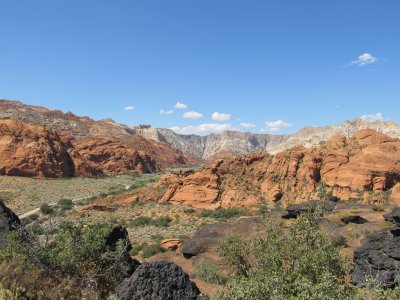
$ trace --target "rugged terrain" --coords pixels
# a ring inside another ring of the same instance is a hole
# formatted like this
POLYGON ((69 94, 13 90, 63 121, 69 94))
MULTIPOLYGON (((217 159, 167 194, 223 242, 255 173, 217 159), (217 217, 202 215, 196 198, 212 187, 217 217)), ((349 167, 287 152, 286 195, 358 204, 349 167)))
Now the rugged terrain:
POLYGON ((264 202, 297 203, 322 197, 335 196, 343 200, 356 199, 363 199, 367 202, 400 202, 400 141, 370 129, 358 131, 353 137, 348 138, 337 135, 330 138, 327 143, 316 148, 307 148, 299 146, 273 155, 263 152, 254 153, 241 157, 230 158, 218 161, 207 166, 196 172, 190 171, 164 175, 158 184, 158 188, 163 188, 167 192, 157 201, 183 204, 201 208, 214 208, 236 206, 248 206, 264 202))
POLYGON ((337 134, 346 137, 350 137, 360 130, 369 128, 396 138, 400 137, 400 125, 394 122, 385 122, 381 121, 367 122, 360 119, 356 119, 352 121, 347 121, 339 125, 319 127, 306 127, 294 134, 290 135, 256 134, 248 132, 229 131, 219 134, 211 134, 206 136, 177 134, 172 129, 156 128, 152 128, 147 125, 138 126, 132 129, 137 133, 148 139, 163 142, 168 144, 175 148, 187 153, 191 153, 195 157, 210 161, 231 156, 232 154, 239 155, 244 155, 252 152, 261 151, 266 151, 270 153, 277 153, 291 148, 295 146, 315 147, 325 142, 332 136, 337 134))
POLYGON ((19 102, 0 100, 0 174, 20 176, 39 177, 91 176, 105 174, 117 174, 129 172, 147 173, 154 172, 167 167, 185 166, 196 161, 189 156, 184 154, 168 145, 148 140, 134 133, 129 127, 115 123, 111 120, 94 121, 87 117, 78 117, 69 112, 65 114, 60 111, 25 105, 19 102))
POLYGON ((146 125, 142 125, 133 128, 134 132, 139 134, 148 139, 163 142, 168 144, 175 148, 187 153, 192 153, 195 157, 206 160, 213 160, 219 157, 227 157, 233 155, 244 155, 249 153, 268 149, 282 144, 291 136, 289 135, 254 134, 249 132, 229 131, 219 134, 211 134, 206 136, 177 134, 172 129, 158 128, 152 128, 146 125))

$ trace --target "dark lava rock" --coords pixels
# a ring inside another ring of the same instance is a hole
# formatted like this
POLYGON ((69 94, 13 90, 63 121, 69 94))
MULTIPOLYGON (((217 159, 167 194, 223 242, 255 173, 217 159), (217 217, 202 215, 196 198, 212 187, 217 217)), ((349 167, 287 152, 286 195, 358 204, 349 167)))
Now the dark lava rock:
MULTIPOLYGON (((314 212, 316 208, 319 203, 323 203, 320 201, 312 201, 305 203, 291 206, 286 209, 287 213, 283 215, 282 214, 282 218, 287 219, 297 218, 301 213, 308 211, 314 212)), ((324 210, 325 212, 329 212, 333 211, 334 207, 335 207, 336 203, 335 201, 329 201, 324 203, 325 205, 324 210)))
POLYGON ((195 283, 191 282, 188 275, 177 265, 171 262, 161 261, 162 262, 145 263, 140 266, 134 273, 131 278, 127 279, 120 285, 116 288, 116 296, 122 300, 195 300, 200 299, 200 292, 195 283))
POLYGON ((129 252, 132 248, 127 229, 124 227, 120 225, 118 225, 113 228, 106 238, 106 245, 107 245, 115 249, 115 246, 116 248, 118 242, 122 240, 125 246, 126 253, 124 258, 125 262, 125 268, 126 270, 125 277, 130 277, 134 272, 140 265, 140 262, 137 260, 132 258, 129 254, 129 252))
POLYGON ((126 246, 126 251, 128 251, 129 252, 132 248, 127 229, 121 225, 117 225, 119 226, 114 227, 110 233, 106 238, 106 245, 110 246, 111 247, 116 247, 117 242, 121 240, 123 241, 126 246))
POLYGON ((363 224, 369 222, 366 219, 358 215, 354 215, 350 216, 341 218, 341 221, 346 224, 352 223, 359 224, 363 224))
POLYGON ((374 279, 383 287, 389 288, 399 284, 400 282, 400 228, 383 229, 374 234, 359 248, 354 251, 354 260, 355 266, 351 277, 352 282, 358 286, 365 286, 368 279, 374 279))
POLYGON ((257 232, 260 226, 261 219, 255 218, 246 218, 224 223, 217 223, 208 225, 196 231, 192 238, 192 239, 187 240, 182 244, 181 251, 184 257, 188 259, 198 255, 207 251, 208 249, 217 247, 220 241, 229 236, 233 234, 241 236, 249 236, 253 232, 257 232))
POLYGON ((386 221, 390 222, 398 226, 400 226, 400 208, 394 208, 391 213, 387 214, 386 214, 383 216, 385 220, 386 221))
POLYGON ((12 230, 15 230, 21 227, 21 223, 17 215, 10 209, 5 205, 3 201, 0 200, 0 245, 4 244, 6 241, 7 233, 12 230))

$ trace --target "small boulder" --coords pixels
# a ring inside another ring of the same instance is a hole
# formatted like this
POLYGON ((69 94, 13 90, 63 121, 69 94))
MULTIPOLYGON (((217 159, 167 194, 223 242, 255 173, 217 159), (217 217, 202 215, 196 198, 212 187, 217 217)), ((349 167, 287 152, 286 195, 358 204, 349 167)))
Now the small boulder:
POLYGON ((368 222, 368 220, 358 215, 354 215, 350 216, 344 217, 340 219, 343 223, 347 224, 351 223, 358 224, 363 224, 368 222))
POLYGON ((166 239, 162 241, 161 242, 161 247, 166 251, 174 251, 178 249, 181 243, 179 239, 166 239))
POLYGON ((18 229, 21 225, 21 223, 17 215, 10 209, 5 205, 3 201, 0 200, 0 245, 2 245, 6 243, 6 239, 8 232, 14 230, 18 229))
MULTIPOLYGON (((286 209, 287 213, 283 215, 282 216, 283 219, 289 219, 296 218, 302 213, 308 211, 314 212, 318 204, 323 202, 313 200, 309 202, 301 204, 291 206, 286 209)), ((325 212, 329 212, 333 211, 334 208, 336 204, 337 203, 333 201, 329 201, 324 203, 324 208, 323 208, 325 212)))
POLYGON ((400 226, 400 208, 394 208, 391 213, 387 214, 386 214, 383 216, 385 220, 386 221, 390 222, 398 226, 400 226))
POLYGON ((372 278, 378 282, 383 288, 389 288, 400 284, 400 228, 392 228, 390 229, 384 229, 377 232, 368 238, 366 242, 354 252, 354 259, 355 267, 354 267, 351 279, 352 283, 361 287, 365 286, 368 280, 372 278))
POLYGON ((117 287, 116 292, 117 299, 126 300, 140 300, 144 299, 161 300, 174 300, 178 299, 183 300, 195 300, 200 299, 200 292, 195 283, 190 281, 188 274, 184 273, 180 267, 172 262, 161 261, 159 262, 145 263, 140 266, 129 279, 127 279, 117 287))

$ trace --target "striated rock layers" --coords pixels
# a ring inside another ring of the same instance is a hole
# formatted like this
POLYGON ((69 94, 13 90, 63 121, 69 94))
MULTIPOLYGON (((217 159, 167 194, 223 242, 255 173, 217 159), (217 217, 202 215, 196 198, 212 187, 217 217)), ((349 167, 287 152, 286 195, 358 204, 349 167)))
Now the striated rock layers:
POLYGON ((170 174, 161 179, 159 185, 168 189, 160 201, 169 201, 173 203, 182 203, 196 207, 207 208, 213 208, 235 206, 245 206, 267 201, 290 203, 298 203, 313 199, 318 199, 322 196, 336 196, 344 200, 355 198, 361 198, 371 202, 392 200, 398 201, 397 189, 400 182, 400 141, 370 129, 358 131, 351 139, 335 135, 325 144, 316 149, 297 147, 282 152, 273 156, 264 152, 255 153, 242 157, 221 160, 206 167, 197 172, 170 174))
POLYGON ((65 114, 60 111, 55 111, 44 108, 25 105, 19 102, 0 100, 0 175, 38 177, 88 176, 134 172, 144 173, 157 171, 166 167, 185 166, 194 162, 192 158, 169 146, 155 141, 150 141, 136 134, 126 126, 116 123, 111 120, 94 121, 86 117, 78 117, 69 112, 65 114))

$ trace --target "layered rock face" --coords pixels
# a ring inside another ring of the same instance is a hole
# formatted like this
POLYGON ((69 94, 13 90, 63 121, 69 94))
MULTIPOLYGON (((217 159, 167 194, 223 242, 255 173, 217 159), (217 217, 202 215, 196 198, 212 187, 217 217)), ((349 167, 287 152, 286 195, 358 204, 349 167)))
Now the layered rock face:
POLYGON ((88 176, 103 174, 116 174, 130 172, 153 172, 168 167, 186 166, 196 161, 192 158, 167 145, 148 140, 139 135, 134 134, 127 126, 115 123, 111 120, 94 121, 87 117, 78 117, 69 112, 65 114, 60 111, 25 105, 19 102, 0 100, 0 175, 39 177, 88 176))
POLYGON ((287 135, 255 134, 248 132, 229 131, 219 134, 211 134, 206 136, 177 134, 173 130, 161 128, 152 128, 148 126, 141 126, 133 128, 135 133, 139 134, 148 139, 166 143, 186 153, 191 153, 194 157, 205 160, 211 161, 217 158, 223 158, 235 155, 244 155, 249 153, 266 149, 277 146, 286 141, 291 136, 287 135))
POLYGON ((144 125, 133 128, 134 132, 141 135, 147 139, 166 143, 186 153, 190 153, 196 157, 209 161, 214 161, 219 158, 223 159, 235 155, 245 155, 252 152, 261 151, 266 151, 270 153, 277 153, 298 146, 302 146, 310 148, 317 147, 322 143, 325 143, 332 135, 339 135, 347 138, 351 137, 357 132, 364 129, 372 129, 385 134, 391 137, 400 137, 400 125, 393 122, 385 122, 381 121, 367 122, 360 119, 356 119, 352 121, 347 121, 339 125, 319 127, 306 127, 294 134, 290 135, 255 134, 248 132, 229 131, 219 134, 212 134, 204 136, 178 134, 172 130, 160 128, 154 128, 144 125))
POLYGON ((50 177, 71 176, 75 174, 74 163, 68 152, 71 145, 63 141, 55 132, 46 130, 43 126, 37 126, 29 124, 16 120, 0 120, 0 175, 50 177))
POLYGON ((196 207, 209 208, 236 206, 245 206, 258 203, 262 201, 279 201, 297 203, 312 199, 319 199, 321 195, 329 193, 342 199, 361 198, 371 202, 376 201, 397 200, 395 192, 392 197, 388 191, 400 183, 400 141, 369 129, 356 133, 352 138, 334 136, 324 145, 314 149, 298 147, 279 153, 274 156, 264 152, 254 153, 243 157, 221 160, 197 172, 188 174, 180 173, 166 176, 159 183, 168 186, 167 191, 160 201, 167 201, 192 205, 196 207))

